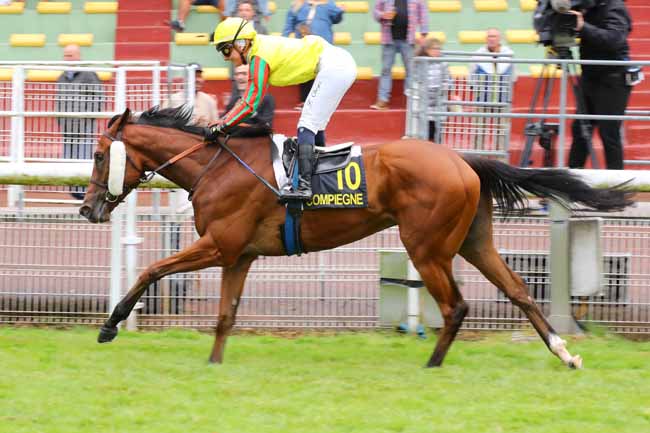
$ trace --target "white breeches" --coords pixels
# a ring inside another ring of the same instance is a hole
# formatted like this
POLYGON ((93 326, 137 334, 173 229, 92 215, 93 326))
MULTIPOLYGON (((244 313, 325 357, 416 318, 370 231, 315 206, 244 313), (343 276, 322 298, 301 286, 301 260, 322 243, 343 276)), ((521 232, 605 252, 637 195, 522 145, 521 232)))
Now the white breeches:
POLYGON ((332 115, 338 106, 342 98, 356 78, 357 73, 356 64, 350 53, 344 49, 327 44, 319 59, 318 70, 313 86, 304 104, 297 128, 304 127, 310 130, 315 134, 320 131, 325 129, 332 115))

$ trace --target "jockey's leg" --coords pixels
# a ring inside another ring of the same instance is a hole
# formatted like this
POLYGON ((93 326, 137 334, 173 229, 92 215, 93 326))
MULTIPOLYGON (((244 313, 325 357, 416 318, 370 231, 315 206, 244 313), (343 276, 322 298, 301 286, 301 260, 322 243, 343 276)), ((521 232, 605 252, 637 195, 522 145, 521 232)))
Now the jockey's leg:
POLYGON ((302 198, 308 200, 312 197, 311 180, 313 169, 313 162, 315 138, 315 133, 306 128, 302 127, 298 129, 298 152, 299 174, 299 179, 298 188, 295 192, 302 198))
POLYGON ((283 189, 281 199, 308 200, 312 197, 311 184, 311 179, 313 168, 313 158, 315 138, 315 133, 307 128, 299 126, 297 139, 298 145, 298 155, 297 159, 299 176, 297 188, 289 190, 283 189))
POLYGON ((357 72, 356 64, 350 53, 340 48, 327 44, 322 53, 319 62, 319 68, 312 87, 303 107, 298 125, 298 145, 299 149, 298 156, 300 180, 297 190, 282 194, 282 199, 295 199, 308 200, 311 196, 311 172, 313 161, 313 147, 316 140, 316 134, 320 131, 324 131, 332 115, 346 92, 355 80, 357 72))

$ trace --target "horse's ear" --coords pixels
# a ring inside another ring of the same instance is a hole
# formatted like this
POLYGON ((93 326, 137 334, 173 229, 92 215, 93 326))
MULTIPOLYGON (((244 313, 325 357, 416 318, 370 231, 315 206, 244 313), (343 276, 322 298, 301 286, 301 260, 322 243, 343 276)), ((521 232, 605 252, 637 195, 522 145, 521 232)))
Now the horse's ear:
POLYGON ((131 115, 129 108, 126 108, 123 114, 118 117, 114 122, 112 120, 111 131, 112 132, 114 136, 115 135, 122 130, 129 120, 131 115))

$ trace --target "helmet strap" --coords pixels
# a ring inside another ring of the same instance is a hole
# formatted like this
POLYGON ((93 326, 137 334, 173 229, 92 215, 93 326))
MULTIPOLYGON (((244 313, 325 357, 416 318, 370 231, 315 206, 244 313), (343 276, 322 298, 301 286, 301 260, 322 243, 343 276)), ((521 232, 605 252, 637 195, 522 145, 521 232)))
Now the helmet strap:
MULTIPOLYGON (((245 55, 240 50, 235 43, 239 34, 244 27, 248 24, 247 20, 242 19, 242 21, 232 40, 232 45, 234 50, 235 49, 239 55, 242 62, 242 64, 247 65, 248 63, 245 55)), ((245 47, 244 50, 246 49, 245 47)))
POLYGON ((233 47, 235 44, 236 39, 237 41, 238 36, 243 28, 248 24, 248 21, 243 19, 239 26, 232 40, 233 47))
POLYGON ((250 42, 247 42, 243 49, 244 52, 242 52, 237 45, 238 44, 233 44, 233 49, 239 54, 241 61, 243 65, 247 65, 248 64, 247 60, 247 56, 243 53, 250 47, 250 42))

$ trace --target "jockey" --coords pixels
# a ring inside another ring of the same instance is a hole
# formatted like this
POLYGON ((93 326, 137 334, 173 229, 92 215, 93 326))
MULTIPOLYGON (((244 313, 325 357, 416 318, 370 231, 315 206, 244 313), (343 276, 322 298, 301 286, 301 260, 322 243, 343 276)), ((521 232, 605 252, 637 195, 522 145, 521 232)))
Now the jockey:
POLYGON ((315 80, 311 91, 306 99, 297 127, 299 178, 298 188, 294 190, 290 183, 281 189, 281 199, 307 200, 311 198, 311 181, 314 145, 325 146, 324 130, 343 96, 356 78, 356 62, 346 50, 331 45, 319 36, 309 35, 300 39, 295 39, 277 36, 258 35, 251 23, 240 18, 228 18, 217 25, 212 42, 227 61, 231 61, 234 65, 249 64, 250 70, 248 87, 236 105, 210 128, 212 140, 222 131, 241 122, 256 112, 267 91, 269 84, 276 86, 289 86, 315 80))

